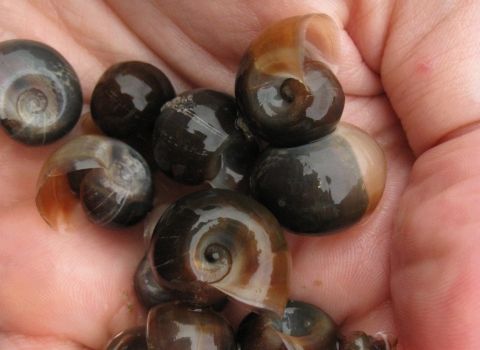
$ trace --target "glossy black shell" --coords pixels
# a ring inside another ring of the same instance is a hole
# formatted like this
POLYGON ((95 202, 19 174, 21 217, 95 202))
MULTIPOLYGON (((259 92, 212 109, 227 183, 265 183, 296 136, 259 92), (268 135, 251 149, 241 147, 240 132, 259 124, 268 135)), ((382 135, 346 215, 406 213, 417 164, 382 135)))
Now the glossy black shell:
POLYGON ((94 121, 106 135, 117 138, 140 138, 150 143, 154 123, 160 112, 161 107, 168 101, 175 97, 175 91, 167 76, 152 64, 136 61, 116 63, 106 70, 99 80, 93 92, 91 102, 91 114, 94 121))
POLYGON ((173 302, 159 305, 151 309, 148 315, 147 322, 147 342, 149 349, 162 350, 195 350, 199 349, 218 350, 236 350, 235 338, 233 330, 226 320, 219 314, 209 308, 203 309, 196 309, 184 304, 173 302))
POLYGON ((358 222, 375 208, 382 195, 386 179, 386 162, 381 148, 368 134, 352 125, 343 123, 338 125, 335 131, 315 142, 300 146, 288 148, 267 148, 261 154, 252 172, 251 181, 252 196, 268 208, 277 218, 282 226, 295 233, 317 235, 332 233, 348 228, 358 222))
POLYGON ((61 138, 71 131, 80 117, 82 105, 82 93, 78 78, 72 66, 54 49, 44 44, 28 40, 11 40, 0 43, 0 124, 10 137, 26 145, 33 146, 39 146, 51 143, 61 138))
POLYGON ((154 136, 154 155, 157 163, 162 171, 177 181, 189 185, 198 185, 206 181, 210 182, 213 187, 228 188, 239 190, 248 188, 248 179, 249 171, 258 154, 258 147, 255 140, 245 135, 243 131, 235 126, 235 122, 237 115, 237 107, 234 100, 231 96, 217 91, 206 89, 199 89, 183 93, 165 105, 155 125, 154 136))
POLYGON ((332 318, 320 309, 310 304, 302 302, 290 300, 287 304, 282 318, 278 320, 273 320, 263 315, 252 313, 247 316, 241 323, 236 336, 237 342, 242 349, 255 350, 283 350, 287 349, 306 350, 322 349, 323 350, 336 350, 338 332, 339 328, 332 318))

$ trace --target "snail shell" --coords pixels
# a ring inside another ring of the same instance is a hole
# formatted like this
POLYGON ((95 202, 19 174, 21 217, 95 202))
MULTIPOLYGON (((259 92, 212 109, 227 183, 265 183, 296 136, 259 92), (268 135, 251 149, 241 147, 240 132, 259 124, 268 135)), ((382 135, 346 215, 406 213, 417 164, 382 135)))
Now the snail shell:
POLYGON ((178 300, 200 307, 210 305, 222 299, 226 295, 256 309, 281 315, 289 295, 290 256, 283 232, 277 221, 267 209, 252 199, 237 192, 223 189, 211 189, 187 195, 168 208, 156 226, 149 252, 149 257, 155 277, 161 286, 171 293, 178 300))
POLYGON ((370 336, 365 333, 361 331, 352 331, 345 335, 339 344, 339 350, 391 350, 395 348, 397 341, 395 337, 391 334, 385 333, 378 333, 374 336, 370 336))
POLYGON ((129 329, 120 333, 113 338, 105 348, 105 350, 148 350, 147 344, 146 333, 146 326, 142 326, 129 329))
POLYGON ((87 135, 78 137, 66 143, 52 153, 45 163, 40 173, 37 185, 36 205, 41 215, 54 229, 69 229, 73 226, 71 220, 80 205, 89 219, 96 224, 107 228, 116 228, 133 225, 143 219, 153 205, 153 187, 150 169, 144 160, 134 149, 120 141, 97 135, 87 135))
POLYGON ((253 41, 247 50, 240 64, 236 79, 235 94, 242 115, 252 132, 273 145, 282 146, 293 146, 307 143, 326 135, 334 129, 340 118, 343 111, 345 99, 342 87, 334 74, 339 57, 340 47, 338 30, 334 21, 325 14, 312 14, 310 15, 293 17, 277 22, 260 33, 253 41))
POLYGON ((283 316, 280 320, 273 320, 264 315, 260 315, 253 313, 249 314, 242 322, 239 327, 236 338, 238 343, 242 349, 257 350, 283 350, 287 349, 304 350, 336 350, 338 327, 332 318, 320 309, 310 304, 297 301, 289 300, 285 309, 283 316))
POLYGON ((380 146, 365 131, 346 123, 340 123, 333 132, 315 142, 300 146, 288 148, 279 148, 269 147, 262 152, 252 172, 251 181, 251 190, 254 197, 274 214, 285 228, 295 233, 317 235, 332 233, 352 226, 374 210, 382 196, 386 180, 386 161, 380 146))
POLYGON ((72 66, 54 49, 44 44, 28 40, 11 40, 0 43, 0 124, 10 137, 26 145, 33 146, 39 146, 51 143, 61 138, 71 131, 79 119, 82 107, 82 93, 78 78, 72 66))
POLYGON ((243 191, 248 190, 248 178, 249 172, 258 154, 258 147, 256 141, 251 137, 246 136, 243 132, 234 125, 237 115, 237 107, 234 99, 229 95, 209 89, 198 89, 183 93, 163 107, 161 114, 155 124, 154 137, 154 156, 161 170, 169 176, 181 183, 189 185, 199 185, 206 181, 215 187, 228 188, 243 191))
POLYGON ((106 70, 99 80, 92 94, 91 107, 91 114, 94 121, 106 135, 117 138, 138 137, 150 143, 153 126, 163 104, 175 97, 175 92, 171 83, 165 74, 153 65, 144 62, 134 61, 127 61, 114 64, 106 70))
POLYGON ((155 306, 149 312, 147 320, 147 343, 149 349, 164 350, 194 350, 198 349, 225 350, 236 350, 236 345, 233 330, 226 320, 219 314, 209 308, 203 309, 195 309, 187 305, 179 303, 172 302, 155 306))
POLYGON ((148 309, 156 305, 172 301, 172 297, 159 285, 155 279, 148 259, 144 257, 138 266, 134 278, 134 288, 138 298, 144 306, 148 309))

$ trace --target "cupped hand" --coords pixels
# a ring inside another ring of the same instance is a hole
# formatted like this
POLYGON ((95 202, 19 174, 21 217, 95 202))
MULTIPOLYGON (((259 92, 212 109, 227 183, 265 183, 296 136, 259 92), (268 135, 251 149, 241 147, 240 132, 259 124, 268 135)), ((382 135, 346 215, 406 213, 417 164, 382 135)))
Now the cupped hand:
MULTIPOLYGON (((0 41, 17 38, 24 38, 42 41, 60 51, 75 68, 80 78, 87 105, 96 81, 107 67, 118 61, 137 60, 149 62, 161 68, 172 80, 178 93, 194 87, 207 87, 232 93, 237 65, 250 40, 264 27, 282 18, 313 12, 325 13, 334 18, 341 31, 342 58, 338 75, 347 95, 343 120, 364 128, 374 136, 385 151, 389 169, 385 194, 377 209, 368 221, 343 233, 322 238, 287 235, 293 256, 292 298, 312 303, 324 309, 346 330, 362 330, 372 334, 380 331, 398 334, 400 349, 472 349, 477 348, 480 304, 478 264, 480 184, 479 132, 480 78, 478 63, 480 56, 480 4, 475 1, 406 1, 363 0, 289 1, 139 1, 52 1, 2 0, 0 4, 0 41)), ((34 202, 36 180, 43 161, 62 141, 42 148, 29 148, 12 141, 2 132, 0 141, 0 348, 6 350, 27 349, 101 349, 111 336, 127 328, 144 323, 145 313, 133 293, 132 276, 144 253, 141 225, 121 232, 106 231, 90 225, 70 234, 57 234, 40 218, 34 202)))

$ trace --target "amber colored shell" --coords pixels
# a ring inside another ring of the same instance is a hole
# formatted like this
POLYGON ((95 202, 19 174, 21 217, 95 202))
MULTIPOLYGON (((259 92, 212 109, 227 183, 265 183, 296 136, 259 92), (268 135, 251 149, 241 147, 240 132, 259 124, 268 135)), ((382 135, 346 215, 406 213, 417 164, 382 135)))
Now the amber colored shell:
POLYGON ((153 201, 153 186, 150 169, 143 158, 134 149, 122 142, 107 137, 95 135, 79 136, 66 143, 52 153, 43 166, 38 179, 36 200, 37 208, 44 219, 55 229, 65 231, 82 225, 80 211, 87 215, 89 220, 98 225, 108 228, 118 228, 132 225, 142 220, 151 208, 153 201))
POLYGON ((293 146, 307 143, 317 139, 331 132, 341 117, 345 100, 343 90, 334 73, 339 59, 340 47, 338 30, 333 20, 325 14, 314 14, 310 15, 291 17, 278 22, 262 31, 252 42, 241 61, 236 78, 235 94, 242 116, 253 133, 275 146, 293 146))

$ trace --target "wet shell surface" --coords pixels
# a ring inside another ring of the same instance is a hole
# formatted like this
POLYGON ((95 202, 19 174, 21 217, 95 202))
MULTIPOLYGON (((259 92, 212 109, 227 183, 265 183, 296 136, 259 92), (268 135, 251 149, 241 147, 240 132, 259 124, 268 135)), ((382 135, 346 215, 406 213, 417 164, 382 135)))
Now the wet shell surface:
POLYGON ((288 349, 303 350, 337 350, 337 336, 339 329, 337 325, 332 318, 320 309, 310 304, 302 302, 290 300, 287 304, 281 319, 277 320, 273 320, 264 315, 260 315, 253 313, 249 314, 242 322, 239 327, 236 338, 238 343, 242 349, 257 350, 284 350, 288 349))
POLYGON ((185 196, 167 209, 155 228, 149 252, 149 257, 156 280, 177 299, 195 306, 204 307, 222 300, 226 295, 250 306, 254 309, 279 315, 283 313, 289 292, 289 284, 291 259, 282 229, 277 221, 269 211, 252 199, 237 192, 221 189, 210 189, 185 196))
POLYGON ((218 350, 236 350, 235 338, 233 330, 226 320, 219 314, 209 308, 201 309, 196 309, 184 304, 172 302, 156 306, 150 310, 147 320, 147 343, 149 349, 162 350, 195 350, 199 349, 218 350))
POLYGON ((345 100, 343 90, 334 73, 340 56, 340 43, 338 30, 333 19, 322 13, 288 18, 274 24, 263 31, 252 41, 241 62, 236 76, 235 94, 242 117, 252 132, 272 144, 278 146, 295 146, 313 141, 331 132, 339 120, 343 111, 345 100))
POLYGON ((248 189, 248 176, 258 153, 258 147, 255 140, 236 127, 237 108, 234 98, 224 93, 209 89, 198 89, 185 92, 166 104, 156 122, 153 138, 154 142, 154 157, 161 170, 166 174, 181 183, 189 185, 199 185, 206 182, 217 188, 228 188, 244 192, 248 189))
POLYGON ((122 142, 107 137, 95 135, 89 135, 76 138, 66 143, 52 153, 45 163, 40 173, 37 185, 36 205, 41 215, 53 228, 62 231, 77 227, 82 224, 80 212, 85 214, 92 223, 108 228, 119 228, 132 225, 142 220, 152 207, 153 199, 153 184, 150 169, 142 157, 134 149, 122 142))
POLYGON ((386 181, 386 161, 382 150, 375 140, 362 130, 350 124, 341 122, 333 132, 315 142, 296 147, 286 148, 269 147, 262 152, 252 172, 251 181, 252 196, 268 208, 278 219, 282 226, 295 233, 314 235, 334 233, 352 226, 373 211, 381 199, 386 181))
POLYGON ((145 140, 150 146, 153 126, 160 113, 161 107, 168 101, 175 97, 175 91, 167 76, 159 69, 148 63, 136 61, 128 61, 114 64, 106 70, 99 80, 93 92, 91 102, 91 114, 94 121, 106 135, 118 138, 136 137, 145 140))
POLYGON ((146 326, 141 326, 135 328, 129 329, 120 333, 113 338, 106 347, 105 350, 148 350, 146 336, 146 326))
POLYGON ((39 146, 48 144, 58 140, 71 131, 79 119, 82 107, 82 93, 78 78, 72 66, 54 49, 44 44, 28 40, 11 40, 0 43, 0 124, 9 136, 15 140, 29 146, 39 146))

